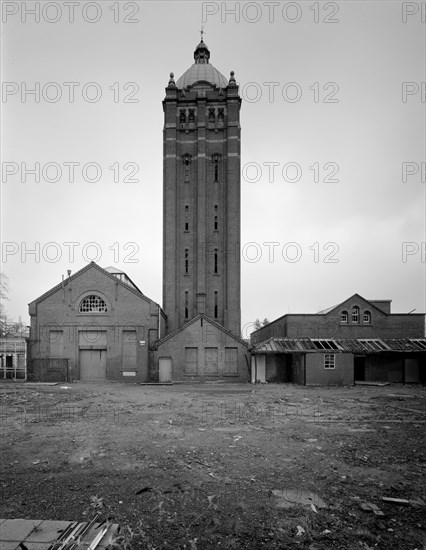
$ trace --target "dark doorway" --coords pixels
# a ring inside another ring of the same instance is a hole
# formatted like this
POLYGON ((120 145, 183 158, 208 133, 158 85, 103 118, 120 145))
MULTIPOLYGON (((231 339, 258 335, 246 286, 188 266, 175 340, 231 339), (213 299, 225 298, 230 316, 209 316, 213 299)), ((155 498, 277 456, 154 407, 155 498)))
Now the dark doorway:
POLYGON ((357 381, 365 381, 365 356, 355 356, 354 359, 354 380, 357 381))

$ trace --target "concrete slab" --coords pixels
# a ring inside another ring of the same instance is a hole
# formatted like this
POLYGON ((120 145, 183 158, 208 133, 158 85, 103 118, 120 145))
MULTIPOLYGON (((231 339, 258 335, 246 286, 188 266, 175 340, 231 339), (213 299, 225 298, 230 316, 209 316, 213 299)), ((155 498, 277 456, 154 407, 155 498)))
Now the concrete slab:
POLYGON ((27 545, 27 541, 35 543, 50 543, 56 540, 60 535, 72 522, 68 521, 60 521, 44 520, 38 525, 36 529, 31 532, 26 538, 20 540, 25 540, 25 544, 27 545))
MULTIPOLYGON (((46 550, 61 534, 68 526, 77 522, 64 521, 42 520, 10 519, 0 519, 0 550, 20 550, 19 544, 24 543, 27 550, 46 550)), ((112 524, 101 540, 97 548, 100 550, 105 550, 109 545, 118 528, 118 524, 112 524)), ((93 540, 99 532, 99 528, 106 526, 97 523, 84 538, 78 549, 84 550, 88 548, 93 540)))
POLYGON ((18 541, 18 543, 26 539, 31 532, 38 526, 42 523, 42 520, 9 519, 3 522, 0 526, 0 541, 18 541))
POLYGON ((0 541, 0 550, 16 550, 18 547, 18 545, 16 541, 0 541))

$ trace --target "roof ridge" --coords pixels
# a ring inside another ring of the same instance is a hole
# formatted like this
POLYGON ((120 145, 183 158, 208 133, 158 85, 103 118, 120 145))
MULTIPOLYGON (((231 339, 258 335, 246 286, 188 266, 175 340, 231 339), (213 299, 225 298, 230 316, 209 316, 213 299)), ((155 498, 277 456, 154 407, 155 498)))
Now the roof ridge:
MULTIPOLYGON (((146 296, 140 291, 124 283, 119 279, 101 267, 93 261, 92 261, 86 265, 82 268, 73 274, 69 276, 69 281, 74 280, 79 276, 92 267, 96 268, 111 279, 123 286, 125 288, 131 291, 148 302, 152 303, 150 302, 157 303, 152 300, 146 296)), ((56 285, 46 292, 34 300, 29 303, 38 303, 62 288, 64 281, 62 281, 56 285)))
POLYGON ((246 346, 249 346, 243 339, 239 337, 230 330, 226 328, 203 313, 199 313, 188 321, 182 324, 173 331, 165 336, 161 339, 157 341, 157 346, 162 345, 166 341, 174 336, 178 333, 184 330, 199 319, 204 319, 208 322, 215 326, 222 331, 246 346))

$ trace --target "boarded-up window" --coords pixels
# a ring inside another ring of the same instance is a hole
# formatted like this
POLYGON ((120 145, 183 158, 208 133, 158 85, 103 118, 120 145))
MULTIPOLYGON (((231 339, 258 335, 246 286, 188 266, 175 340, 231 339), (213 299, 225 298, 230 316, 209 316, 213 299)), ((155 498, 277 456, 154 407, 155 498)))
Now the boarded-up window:
POLYGON ((238 374, 238 348, 234 347, 225 348, 225 361, 224 374, 238 374))
POLYGON ((49 334, 50 353, 50 357, 55 358, 63 358, 63 331, 56 330, 52 330, 49 334))
POLYGON ((132 369, 136 369, 136 364, 137 336, 136 331, 128 331, 122 330, 122 366, 124 370, 132 369))
POLYGON ((218 349, 216 348, 205 348, 205 373, 208 374, 217 374, 218 370, 218 349))
POLYGON ((185 374, 198 374, 198 348, 188 347, 185 350, 185 374))

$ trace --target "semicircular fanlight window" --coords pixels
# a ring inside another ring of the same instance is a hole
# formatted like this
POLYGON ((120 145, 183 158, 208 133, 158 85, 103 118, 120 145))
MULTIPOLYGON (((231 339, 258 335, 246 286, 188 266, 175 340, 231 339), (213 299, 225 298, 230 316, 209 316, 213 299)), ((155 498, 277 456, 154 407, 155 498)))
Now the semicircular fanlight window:
POLYGON ((104 300, 100 296, 96 295, 89 295, 84 298, 80 303, 79 312, 82 313, 107 313, 107 306, 104 300))

